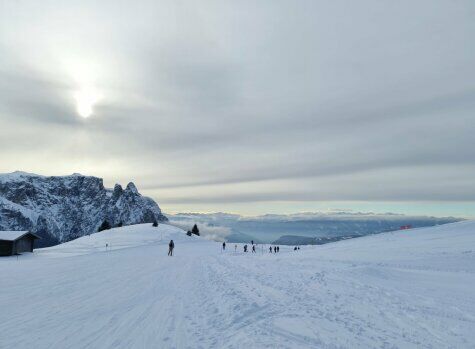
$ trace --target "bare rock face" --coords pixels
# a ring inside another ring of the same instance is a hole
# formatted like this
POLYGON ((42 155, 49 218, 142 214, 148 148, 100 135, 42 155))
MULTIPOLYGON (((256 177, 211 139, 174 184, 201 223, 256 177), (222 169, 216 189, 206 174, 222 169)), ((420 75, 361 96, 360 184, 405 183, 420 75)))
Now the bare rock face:
POLYGON ((129 183, 125 190, 117 183, 113 190, 105 188, 101 178, 76 174, 69 176, 56 176, 48 177, 20 172, 16 172, 9 174, 0 174, 0 230, 29 230, 38 234, 43 238, 40 243, 43 247, 68 241, 95 232, 105 219, 114 227, 121 222, 124 225, 158 222, 167 220, 154 200, 141 195, 133 183, 129 183))

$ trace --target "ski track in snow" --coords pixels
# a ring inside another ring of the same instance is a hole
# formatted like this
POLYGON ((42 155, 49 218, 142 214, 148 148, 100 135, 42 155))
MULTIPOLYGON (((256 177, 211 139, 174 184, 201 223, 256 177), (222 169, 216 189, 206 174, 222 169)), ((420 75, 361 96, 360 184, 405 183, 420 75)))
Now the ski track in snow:
POLYGON ((131 226, 91 235, 65 244, 17 257, 0 258, 1 287, 0 292, 0 348, 295 348, 475 348, 475 222, 463 222, 443 226, 377 235, 325 245, 304 247, 296 252, 289 247, 281 247, 281 252, 276 255, 258 247, 255 254, 242 252, 242 244, 235 253, 233 244, 228 244, 226 253, 220 251, 221 244, 187 236, 179 229, 163 224, 156 228, 146 225, 131 226), (171 237, 176 241, 175 257, 167 257, 167 243, 171 237))

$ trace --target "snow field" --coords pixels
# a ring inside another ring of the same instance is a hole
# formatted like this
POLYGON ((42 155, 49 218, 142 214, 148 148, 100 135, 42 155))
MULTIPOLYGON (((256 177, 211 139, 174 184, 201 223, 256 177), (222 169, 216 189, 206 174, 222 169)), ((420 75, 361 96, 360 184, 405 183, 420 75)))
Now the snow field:
POLYGON ((280 254, 261 253, 260 245, 256 254, 242 252, 242 244, 234 253, 234 243, 229 243, 225 252, 221 252, 221 244, 194 237, 189 237, 180 229, 164 224, 154 229, 150 224, 118 228, 84 237, 68 243, 16 257, 0 259, 0 272, 3 276, 0 297, 0 331, 9 334, 0 336, 0 348, 343 348, 475 348, 475 222, 468 222, 376 235, 319 246, 303 246, 299 252, 282 245, 280 254), (174 257, 167 257, 168 241, 173 238, 176 246, 174 257))

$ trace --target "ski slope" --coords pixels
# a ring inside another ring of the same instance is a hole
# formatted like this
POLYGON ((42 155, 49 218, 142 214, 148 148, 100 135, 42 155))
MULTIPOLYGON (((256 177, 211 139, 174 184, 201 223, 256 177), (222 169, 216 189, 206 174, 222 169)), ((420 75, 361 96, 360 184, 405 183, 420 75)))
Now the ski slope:
POLYGON ((84 237, 61 245, 16 257, 0 258, 0 348, 475 348, 475 222, 466 221, 442 226, 381 234, 319 246, 302 247, 299 252, 284 246, 276 256, 258 246, 258 254, 242 253, 242 246, 234 253, 234 244, 229 244, 223 254, 220 244, 197 237, 188 237, 180 229, 161 223, 157 229, 148 224, 118 228, 84 237), (167 243, 173 238, 176 246, 174 257, 167 257, 167 243))

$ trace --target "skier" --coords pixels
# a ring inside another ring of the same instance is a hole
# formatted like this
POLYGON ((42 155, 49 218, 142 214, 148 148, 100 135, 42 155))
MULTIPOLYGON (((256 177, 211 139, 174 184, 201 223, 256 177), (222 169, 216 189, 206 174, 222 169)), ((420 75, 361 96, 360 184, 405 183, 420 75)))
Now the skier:
POLYGON ((247 245, 244 245, 244 252, 247 252, 247 245))
POLYGON ((169 243, 169 247, 168 256, 173 256, 174 243, 172 239, 169 243))
POLYGON ((252 240, 251 239, 251 244, 254 245, 254 241, 252 240))
POLYGON ((224 251, 226 247, 226 243, 224 242, 223 241, 222 247, 223 251, 224 251))
POLYGON ((297 251, 297 247, 294 247, 294 251, 297 251))
POLYGON ((235 253, 237 251, 237 247, 238 247, 236 243, 235 245, 235 253))
POLYGON ((255 245, 252 245, 252 252, 255 253, 256 253, 255 245))
POLYGON ((277 246, 277 252, 281 251, 280 250, 279 246, 277 246))
POLYGON ((274 253, 277 253, 277 247, 274 246, 274 253))
POLYGON ((269 247, 269 252, 272 253, 272 246, 269 247))

